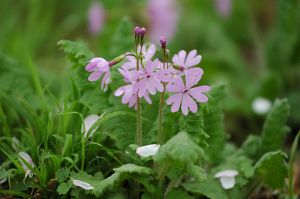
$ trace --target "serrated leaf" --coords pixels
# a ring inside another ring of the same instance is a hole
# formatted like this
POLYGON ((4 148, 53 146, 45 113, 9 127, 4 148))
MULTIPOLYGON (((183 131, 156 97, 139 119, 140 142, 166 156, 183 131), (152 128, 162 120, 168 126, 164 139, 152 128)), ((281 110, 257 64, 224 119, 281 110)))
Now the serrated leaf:
POLYGON ((115 173, 112 174, 112 175, 105 179, 96 183, 94 187, 95 187, 92 191, 92 193, 98 197, 104 193, 107 190, 114 187, 115 186, 123 180, 125 179, 123 178, 130 178, 130 175, 133 174, 145 175, 149 175, 153 172, 152 171, 150 168, 139 166, 132 164, 125 164, 118 168, 116 168, 114 169, 115 173))
POLYGON ((204 131, 208 134, 209 138, 205 141, 207 142, 209 147, 205 149, 205 153, 209 156, 211 162, 218 162, 222 157, 221 158, 221 153, 224 148, 225 144, 226 136, 224 128, 224 115, 222 109, 222 100, 224 99, 225 95, 225 85, 221 85, 219 86, 212 87, 212 89, 209 93, 208 110, 203 110, 204 127, 204 131))
POLYGON ((184 189, 192 193, 200 195, 203 195, 211 199, 228 199, 228 197, 226 194, 226 193, 222 187, 221 188, 220 182, 219 182, 211 177, 206 180, 199 182, 188 182, 183 184, 184 189))
POLYGON ((264 125, 262 135, 261 150, 260 150, 262 155, 263 154, 267 152, 278 150, 282 147, 287 130, 285 126, 286 121, 289 115, 289 110, 290 108, 287 99, 283 99, 281 100, 276 100, 273 107, 268 115, 264 125))
POLYGON ((258 177, 266 184, 270 186, 270 187, 274 189, 279 188, 283 188, 284 186, 284 182, 285 178, 287 175, 287 168, 285 160, 287 158, 286 154, 281 151, 274 151, 276 152, 271 152, 264 154, 260 160, 256 163, 255 168, 255 172, 257 176, 258 177))
POLYGON ((201 181, 206 180, 207 177, 204 169, 197 165, 193 164, 189 164, 187 170, 187 171, 190 175, 196 179, 196 181, 201 181))
POLYGON ((132 164, 125 164, 118 168, 112 169, 115 171, 121 173, 127 173, 131 174, 133 173, 149 175, 152 173, 152 169, 145 167, 139 166, 132 164))
POLYGON ((69 176, 70 172, 70 169, 68 168, 63 168, 59 169, 56 173, 56 177, 58 182, 62 182, 66 180, 69 176))
POLYGON ((58 186, 57 191, 59 195, 63 195, 67 194, 72 187, 73 186, 71 182, 72 181, 67 182, 69 183, 63 182, 58 186))
POLYGON ((60 49, 64 51, 68 56, 70 60, 73 64, 73 66, 85 66, 89 60, 90 59, 95 56, 94 55, 94 54, 90 52, 84 43, 75 42, 66 40, 63 40, 59 41, 57 45, 58 45, 60 49))
POLYGON ((169 158, 175 161, 177 161, 183 163, 192 163, 197 161, 203 153, 202 149, 192 140, 186 132, 179 132, 179 133, 169 140, 163 145, 160 148, 158 152, 154 158, 155 161, 163 161, 169 158))

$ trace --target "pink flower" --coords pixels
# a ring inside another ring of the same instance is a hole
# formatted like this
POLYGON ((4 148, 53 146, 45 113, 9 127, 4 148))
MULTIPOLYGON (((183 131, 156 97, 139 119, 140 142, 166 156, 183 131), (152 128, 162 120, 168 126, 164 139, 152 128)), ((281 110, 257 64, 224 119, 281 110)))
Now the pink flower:
POLYGON ((89 31, 89 32, 94 35, 95 35, 99 33, 102 29, 104 24, 105 16, 105 12, 102 6, 98 1, 94 1, 91 5, 88 12, 89 31))
MULTIPOLYGON (((145 45, 143 45, 142 50, 140 46, 138 48, 138 53, 141 49, 141 52, 143 56, 145 61, 147 61, 151 59, 155 54, 156 50, 156 48, 154 44, 151 44, 147 49, 145 45)), ((125 62, 122 66, 122 68, 124 68, 128 70, 131 70, 136 69, 137 61, 136 63, 136 58, 133 56, 126 56, 127 62, 125 62)))
POLYGON ((85 68, 86 71, 91 72, 90 76, 88 78, 89 81, 96 81, 102 77, 101 89, 104 90, 106 90, 108 85, 110 82, 110 69, 109 71, 110 66, 110 62, 109 62, 102 58, 97 57, 92 59, 91 59, 88 64, 85 68))
POLYGON ((148 13, 149 11, 151 25, 150 32, 151 41, 157 44, 159 44, 159 40, 162 35, 164 35, 168 40, 172 39, 176 31, 177 27, 178 15, 179 15, 178 8, 176 4, 176 0, 148 0, 148 13))
POLYGON ((231 12, 231 8, 232 4, 231 0, 215 0, 215 4, 218 11, 220 15, 224 17, 228 17, 229 16, 231 12))
MULTIPOLYGON (((133 107, 134 106, 136 108, 137 99, 138 97, 137 93, 134 93, 133 90, 133 86, 137 81, 137 77, 135 71, 132 71, 132 72, 125 69, 119 69, 119 72, 123 75, 124 79, 125 82, 130 84, 121 87, 116 90, 115 92, 115 96, 119 96, 123 95, 122 98, 122 103, 124 104, 128 104, 129 107, 133 107)), ((144 96, 143 96, 146 101, 150 104, 152 103, 151 99, 148 92, 146 92, 144 96)))
POLYGON ((203 74, 202 68, 201 70, 200 68, 201 72, 200 74, 194 71, 188 70, 186 76, 186 85, 184 85, 184 83, 181 77, 176 77, 172 84, 167 85, 167 90, 172 93, 176 93, 167 99, 167 103, 168 105, 172 105, 171 110, 173 112, 177 112, 181 105, 181 110, 184 115, 187 115, 189 110, 194 113, 197 112, 198 107, 195 101, 203 103, 208 101, 208 97, 204 94, 210 90, 210 86, 203 86, 195 87, 193 88, 194 84, 195 86, 201 78, 203 74))
POLYGON ((153 61, 149 60, 145 63, 145 67, 143 68, 139 71, 137 71, 138 77, 138 81, 134 84, 133 88, 133 92, 136 93, 138 93, 138 96, 141 97, 145 95, 148 92, 153 95, 156 94, 156 91, 163 92, 164 88, 161 82, 158 77, 158 73, 154 70, 162 63, 157 59, 153 61))
POLYGON ((182 50, 178 53, 179 54, 174 55, 172 60, 174 65, 178 66, 180 69, 180 71, 185 71, 194 66, 198 65, 200 62, 202 58, 202 56, 201 55, 197 55, 197 51, 195 50, 190 51, 187 56, 187 54, 186 51, 182 50))

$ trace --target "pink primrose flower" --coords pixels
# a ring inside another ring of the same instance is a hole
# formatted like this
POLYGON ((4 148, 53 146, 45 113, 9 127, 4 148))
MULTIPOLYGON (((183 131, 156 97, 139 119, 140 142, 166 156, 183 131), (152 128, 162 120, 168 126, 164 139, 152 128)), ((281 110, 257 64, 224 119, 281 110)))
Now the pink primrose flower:
POLYGON ((184 115, 187 115, 189 110, 194 113, 197 112, 198 106, 197 108, 197 104, 195 101, 202 103, 204 103, 208 101, 208 97, 204 94, 210 90, 210 86, 204 86, 192 87, 197 84, 201 78, 203 74, 203 71, 204 70, 200 69, 202 72, 200 73, 194 71, 188 70, 185 78, 186 82, 185 86, 184 83, 181 77, 176 77, 172 83, 167 86, 167 90, 172 93, 176 93, 175 94, 170 96, 167 100, 167 105, 172 105, 171 110, 173 112, 177 112, 181 105, 181 110, 184 115))
POLYGON ((110 63, 104 59, 99 57, 98 57, 91 59, 85 68, 85 70, 91 73, 89 77, 88 78, 89 81, 96 81, 102 77, 101 89, 105 91, 106 89, 107 91, 107 87, 111 80, 110 79, 110 63))

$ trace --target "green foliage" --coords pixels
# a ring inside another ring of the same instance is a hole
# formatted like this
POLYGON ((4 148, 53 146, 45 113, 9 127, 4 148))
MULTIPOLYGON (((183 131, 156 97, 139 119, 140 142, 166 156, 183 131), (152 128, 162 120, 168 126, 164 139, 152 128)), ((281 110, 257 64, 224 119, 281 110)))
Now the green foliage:
POLYGON ((70 61, 72 62, 74 68, 75 67, 82 67, 86 65, 89 60, 93 57, 94 57, 94 54, 90 52, 84 43, 75 42, 66 40, 62 40, 57 43, 57 44, 61 50, 62 50, 67 54, 70 61))
POLYGON ((179 133, 169 140, 163 145, 160 148, 156 156, 154 157, 156 161, 160 162, 164 160, 170 159, 179 162, 184 163, 195 162, 200 159, 201 155, 202 153, 203 155, 203 150, 194 142, 186 132, 179 132, 179 133))
POLYGON ((263 155, 259 161, 255 164, 255 172, 258 178, 259 178, 267 185, 274 189, 280 189, 284 187, 285 180, 287 173, 287 168, 285 160, 287 158, 286 154, 281 151, 276 151, 274 152, 269 152, 263 155))
POLYGON ((187 182, 183 184, 184 189, 188 191, 189 192, 199 195, 203 195, 211 199, 228 199, 228 197, 226 193, 217 180, 212 178, 213 177, 210 177, 205 180, 200 182, 187 182))
POLYGON ((193 199, 193 197, 188 194, 183 190, 179 189, 175 189, 173 190, 169 193, 168 194, 166 198, 167 199, 193 199))
POLYGON ((57 191, 59 195, 63 195, 67 194, 72 187, 73 185, 71 181, 67 182, 68 183, 64 182, 63 182, 58 186, 57 191))
POLYGON ((207 140, 206 140, 208 144, 209 147, 205 150, 205 153, 208 154, 210 161, 215 163, 216 162, 220 161, 221 157, 221 153, 224 148, 225 143, 226 139, 226 136, 224 128, 224 115, 222 109, 222 102, 225 96, 225 85, 222 85, 218 86, 212 87, 212 89, 209 93, 209 97, 208 106, 207 110, 203 110, 204 130, 208 135, 209 136, 207 140))
POLYGON ((287 119, 289 115, 289 110, 290 108, 287 100, 285 99, 281 99, 283 100, 276 100, 269 114, 268 115, 263 128, 261 145, 260 152, 262 154, 272 151, 281 149, 287 131, 287 127, 285 125, 287 119))
POLYGON ((70 172, 70 169, 66 168, 63 168, 59 169, 56 173, 56 177, 58 182, 62 182, 66 180, 69 176, 70 172))

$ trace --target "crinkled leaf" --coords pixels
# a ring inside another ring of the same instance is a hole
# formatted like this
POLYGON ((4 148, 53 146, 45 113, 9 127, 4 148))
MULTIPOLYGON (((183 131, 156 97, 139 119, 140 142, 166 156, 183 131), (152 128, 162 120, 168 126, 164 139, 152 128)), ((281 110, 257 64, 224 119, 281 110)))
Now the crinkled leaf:
POLYGON ((270 186, 270 187, 274 189, 279 188, 283 188, 284 186, 284 182, 285 178, 287 175, 287 168, 285 160, 287 158, 286 154, 281 151, 277 151, 273 152, 269 152, 263 155, 261 159, 256 163, 255 168, 256 175, 266 184, 270 186))
POLYGON ((224 148, 225 144, 226 136, 224 128, 224 115, 222 109, 222 100, 224 99, 225 95, 225 85, 221 85, 219 86, 212 87, 212 89, 209 93, 208 109, 203 111, 204 126, 204 130, 208 135, 209 136, 207 140, 206 140, 208 144, 209 148, 205 149, 205 153, 210 157, 210 161, 212 162, 216 162, 220 160, 222 158, 221 153, 224 148))
POLYGON ((240 151, 241 149, 242 153, 249 157, 256 157, 258 155, 260 143, 261 143, 261 138, 257 136, 253 135, 249 135, 242 145, 240 151))
POLYGON ((56 173, 56 177, 58 182, 62 182, 66 180, 69 176, 70 172, 70 169, 68 168, 63 168, 59 169, 56 173))
POLYGON ((225 191, 224 190, 221 186, 220 182, 219 182, 211 177, 203 181, 199 182, 188 182, 183 184, 183 187, 189 192, 200 195, 203 195, 211 199, 228 199, 228 196, 227 196, 225 191))
POLYGON ((73 186, 71 181, 67 182, 69 183, 63 182, 58 186, 57 191, 59 195, 63 195, 67 194, 72 187, 73 186))
POLYGON ((278 150, 282 147, 287 130, 286 126, 285 125, 287 119, 289 115, 289 111, 290 107, 288 103, 287 99, 282 99, 280 100, 276 100, 273 107, 268 115, 264 125, 262 135, 261 150, 261 154, 263 154, 267 152, 278 150))
POLYGON ((179 132, 179 133, 169 140, 163 145, 160 148, 158 152, 154 157, 155 161, 163 161, 169 159, 183 163, 188 163, 197 161, 203 152, 201 148, 192 140, 186 132, 179 132))

